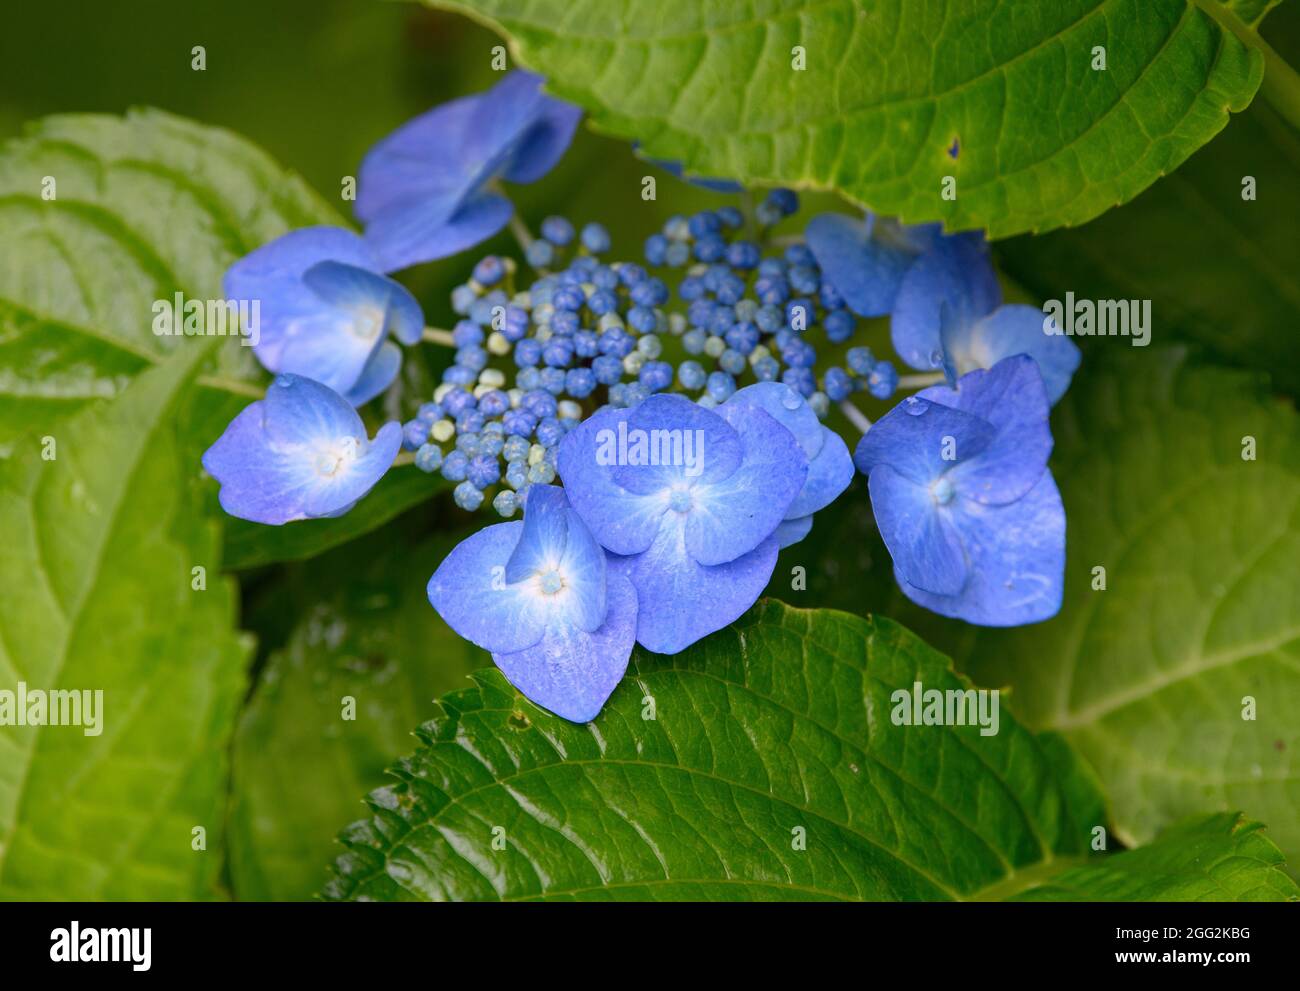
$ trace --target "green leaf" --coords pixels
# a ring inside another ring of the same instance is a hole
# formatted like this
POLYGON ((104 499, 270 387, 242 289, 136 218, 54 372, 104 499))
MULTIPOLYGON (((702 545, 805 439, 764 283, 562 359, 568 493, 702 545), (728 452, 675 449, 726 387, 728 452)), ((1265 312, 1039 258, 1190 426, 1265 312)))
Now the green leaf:
POLYGON ((1265 58, 1251 31, 1211 0, 1064 0, 1010 5, 990 0, 922 4, 900 0, 768 0, 755 4, 702 4, 692 0, 429 0, 432 4, 471 13, 508 34, 520 62, 546 75, 554 92, 589 109, 598 128, 639 140, 650 157, 680 160, 695 174, 839 191, 858 203, 911 222, 943 220, 949 228, 986 228, 993 237, 1079 224, 1136 195, 1216 135, 1233 112, 1246 108, 1262 81, 1265 58), (1106 47, 1106 71, 1093 70, 1094 47, 1106 47), (956 198, 941 198, 945 176, 956 178, 956 198), (800 47, 807 59, 803 72, 791 68, 800 47))
POLYGON ((339 518, 306 520, 277 527, 267 526, 236 519, 229 520, 225 529, 224 566, 231 570, 241 570, 281 561, 301 560, 312 557, 382 526, 403 512, 432 498, 450 486, 439 476, 426 474, 413 466, 402 466, 391 470, 351 511, 339 518))
POLYGON ((374 818, 349 827, 326 897, 383 899, 936 899, 972 897, 1022 871, 1075 863, 1087 853, 1092 828, 1103 822, 1102 798, 1057 737, 1036 737, 1002 714, 997 734, 983 737, 978 726, 896 726, 891 720, 891 694, 920 680, 926 688, 961 689, 947 660, 893 622, 764 602, 739 622, 674 657, 635 652, 627 676, 596 722, 574 725, 528 703, 493 668, 475 676, 477 687, 448 695, 419 732, 423 745, 391 771, 399 781, 370 795, 374 818))
MULTIPOLYGON (((66 115, 46 118, 0 150, 0 452, 34 430, 43 433, 93 399, 116 396, 132 378, 194 340, 153 334, 154 303, 182 292, 187 300, 221 299, 221 276, 234 259, 296 226, 339 223, 338 215, 297 179, 250 144, 231 134, 150 109, 122 116, 66 115)), ((248 349, 228 338, 219 349, 213 375, 201 379, 222 420, 258 391, 247 383, 263 377, 248 349)))
POLYGON ((0 689, 103 691, 99 734, 88 736, 79 726, 0 726, 0 899, 189 899, 213 896, 220 860, 227 748, 242 690, 248 643, 234 632, 234 584, 219 578, 218 528, 203 517, 200 471, 183 440, 183 398, 209 346, 192 340, 189 347, 137 377, 116 402, 93 404, 51 434, 54 458, 41 457, 51 449, 31 440, 0 466, 0 528, 5 540, 0 573, 0 689), (206 569, 206 589, 193 589, 195 567, 206 569), (206 850, 193 850, 196 826, 205 830, 206 850))
POLYGON ((1300 901, 1300 890, 1283 869, 1283 856, 1276 846, 1259 831, 1264 827, 1236 813, 1220 813, 1184 821, 1165 831, 1150 845, 1094 861, 1085 866, 1069 870, 1042 884, 1016 894, 1012 900, 1033 901, 1300 901))
MULTIPOLYGON (((1300 216, 1300 138, 1271 105, 1258 100, 1247 112, 1233 119, 1221 137, 1120 211, 1109 213, 1076 230, 1058 231, 1045 236, 1016 238, 999 245, 1000 262, 1009 275, 1040 299, 1064 299, 1067 289, 1081 299, 1151 299, 1153 338, 1157 343, 1195 342, 1220 362, 1270 372, 1279 388, 1293 395, 1300 391, 1300 363, 1295 360, 1300 289, 1294 274, 1300 259, 1293 218, 1300 216), (1247 176, 1254 183, 1255 200, 1242 198, 1247 176)), ((1269 25, 1286 31, 1295 51, 1300 52, 1300 5, 1292 4, 1269 25)), ((1100 350, 1113 346, 1110 340, 1079 339, 1079 344, 1100 350)))
POLYGON ((467 673, 491 661, 487 654, 453 634, 437 616, 424 595, 428 578, 456 541, 444 535, 415 545, 390 526, 362 545, 350 545, 293 570, 274 592, 277 609, 292 609, 300 616, 285 648, 272 656, 240 724, 235 744, 230 849, 232 888, 237 899, 309 899, 324 883, 338 824, 358 814, 358 796, 380 785, 392 755, 409 747, 409 727, 432 714, 435 695, 464 685, 467 673), (344 719, 344 699, 354 699, 353 719, 344 719))
POLYGON ((1095 768, 1105 788, 1119 837, 1130 845, 1149 841, 1172 821, 1210 809, 1246 809, 1271 826, 1273 838, 1293 865, 1300 857, 1300 623, 1300 420, 1293 408, 1264 396, 1255 379, 1218 369, 1189 367, 1178 354, 1152 349, 1106 363, 1091 359, 1052 417, 1057 444, 1053 459, 1068 518, 1065 604, 1051 621, 1014 630, 983 630, 954 623, 924 625, 928 636, 950 649, 979 685, 1012 685, 1015 713, 1036 729, 1060 731, 1095 768), (1252 441, 1256 460, 1242 459, 1252 441))

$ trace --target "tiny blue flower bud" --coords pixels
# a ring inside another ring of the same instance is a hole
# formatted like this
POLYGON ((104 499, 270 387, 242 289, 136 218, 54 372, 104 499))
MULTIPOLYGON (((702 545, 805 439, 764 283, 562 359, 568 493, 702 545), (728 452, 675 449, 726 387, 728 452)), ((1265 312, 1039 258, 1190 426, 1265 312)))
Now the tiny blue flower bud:
POLYGON ((429 422, 417 418, 404 423, 402 433, 402 446, 405 450, 414 451, 428 441, 429 422))
POLYGON ((682 362, 677 371, 678 379, 682 386, 689 391, 697 391, 705 386, 707 379, 707 375, 703 367, 697 362, 689 359, 682 362))
POLYGON ((608 386, 613 386, 622 379, 623 370, 621 358, 615 355, 606 354, 595 358, 591 366, 592 371, 599 383, 608 386))
POLYGON ((723 226, 732 229, 737 229, 743 226, 744 222, 744 217, 740 210, 733 206, 725 206, 716 211, 718 218, 723 226))
POLYGON ((443 397, 441 404, 448 415, 452 417, 457 417, 463 412, 476 406, 476 401, 473 395, 463 389, 453 389, 443 397))
POLYGON ((660 266, 664 264, 669 243, 666 237, 661 234, 653 234, 645 240, 643 252, 646 262, 654 266, 660 266))
POLYGON ((472 457, 467 467, 466 477, 468 481, 478 489, 486 488, 498 481, 500 477, 500 465, 497 457, 484 453, 472 457))
POLYGON ((540 229, 541 236, 556 246, 564 246, 571 242, 575 234, 573 224, 564 217, 556 216, 549 216, 543 220, 540 229))
POLYGON ((453 311, 460 315, 465 315, 469 313, 470 309, 477 299, 478 295, 474 288, 466 284, 457 286, 452 290, 451 301, 453 311))
POLYGON ((856 318, 848 309, 837 309, 828 313, 822 321, 828 338, 832 343, 841 343, 850 339, 853 335, 856 328, 856 318))
POLYGON ((844 369, 834 365, 826 371, 823 377, 823 387, 826 395, 832 402, 839 402, 849 397, 854 391, 853 379, 844 369))
POLYGON ((517 342, 514 349, 514 358, 516 365, 522 368, 530 368, 536 365, 542 359, 542 344, 534 338, 527 338, 517 342))
POLYGON ((419 448, 415 455, 414 464, 420 470, 426 473, 431 473, 438 470, 443 460, 443 452, 436 444, 426 443, 419 448))
POLYGON ((897 371, 890 362, 882 360, 876 363, 867 377, 867 390, 875 399, 887 399, 896 391, 899 377, 897 371))
POLYGON ((506 268, 502 260, 497 256, 489 255, 480 260, 475 266, 472 273, 474 280, 484 287, 492 287, 504 277, 506 268))
POLYGON ((846 354, 846 362, 850 370, 859 375, 866 376, 870 374, 875 364, 875 359, 869 347, 855 347, 848 350, 846 354))
POLYGON ((757 380, 761 382, 775 381, 780 373, 780 363, 776 358, 770 355, 766 355, 752 363, 752 368, 757 380))
POLYGON ((714 371, 708 377, 706 387, 709 396, 717 402, 721 403, 731 396, 735 391, 735 382, 731 375, 722 371, 714 371))
POLYGON ((465 480, 469 457, 462 451, 453 449, 443 460, 441 464, 441 475, 449 481, 458 482, 465 480))
POLYGON ((687 264, 690 259, 690 249, 685 243, 678 241, 670 244, 665 253, 665 264, 674 268, 679 268, 687 264))
POLYGON ((534 269, 542 269, 550 266, 554 258, 554 246, 548 241, 544 239, 539 239, 532 242, 525 251, 526 260, 534 269))
POLYGON ((456 486, 453 492, 453 497, 456 505, 465 510, 472 512, 478 509, 484 498, 482 491, 466 479, 456 486))
POLYGON ((509 490, 501 490, 495 497, 493 501, 493 508, 502 518, 511 518, 518 509, 518 501, 516 493, 509 490))
POLYGON ((608 231, 601 225, 597 223, 590 223, 583 227, 581 235, 581 241, 584 248, 592 254, 597 255, 609 251, 611 246, 611 240, 608 231))
POLYGON ((781 380, 787 385, 805 397, 811 396, 815 389, 816 384, 814 376, 810 368, 805 367, 788 368, 782 373, 781 380))

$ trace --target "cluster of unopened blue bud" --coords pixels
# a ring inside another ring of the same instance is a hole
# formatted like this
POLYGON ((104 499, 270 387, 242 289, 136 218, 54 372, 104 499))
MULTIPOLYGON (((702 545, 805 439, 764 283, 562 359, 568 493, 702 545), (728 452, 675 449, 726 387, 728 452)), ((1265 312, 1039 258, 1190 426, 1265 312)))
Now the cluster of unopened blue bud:
POLYGON ((515 514, 529 485, 554 482, 556 445, 596 406, 633 407, 657 392, 680 391, 708 408, 726 401, 746 381, 782 381, 803 395, 820 417, 858 390, 884 400, 898 388, 897 370, 864 347, 848 348, 844 365, 817 370, 816 329, 834 346, 852 341, 858 320, 823 274, 807 245, 798 241, 764 251, 766 230, 799 210, 795 192, 777 188, 756 208, 752 222, 735 206, 670 218, 644 245, 644 263, 604 261, 612 241, 606 228, 592 222, 579 231, 564 217, 548 217, 524 254, 536 277, 524 288, 516 286, 517 265, 511 257, 486 256, 452 295, 453 310, 462 318, 451 332, 456 354, 435 394, 404 427, 404 444, 419 467, 456 483, 455 502, 470 511, 482 505, 486 491, 504 481, 492 504, 503 517, 515 514), (675 364, 665 358, 665 344, 676 338, 672 352, 685 355, 675 364))

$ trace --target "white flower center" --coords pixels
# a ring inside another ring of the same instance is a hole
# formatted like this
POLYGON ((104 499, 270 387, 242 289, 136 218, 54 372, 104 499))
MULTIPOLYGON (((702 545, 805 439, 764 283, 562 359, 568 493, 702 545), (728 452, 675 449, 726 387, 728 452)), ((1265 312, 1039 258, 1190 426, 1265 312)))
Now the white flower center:
POLYGON ((315 470, 321 477, 333 477, 350 466, 360 452, 360 441, 353 437, 345 437, 332 444, 328 444, 318 449, 315 456, 315 470))
POLYGON ((386 314, 383 308, 371 305, 356 308, 351 331, 357 336, 365 340, 372 340, 378 337, 383 329, 386 314))

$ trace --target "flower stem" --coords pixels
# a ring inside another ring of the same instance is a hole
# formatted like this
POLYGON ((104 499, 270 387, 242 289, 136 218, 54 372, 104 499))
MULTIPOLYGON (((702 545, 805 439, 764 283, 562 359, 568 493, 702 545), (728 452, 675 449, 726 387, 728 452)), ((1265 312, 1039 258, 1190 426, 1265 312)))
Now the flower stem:
POLYGON ((440 328, 426 327, 423 332, 423 340, 427 342, 451 347, 455 346, 453 334, 449 331, 440 328))
POLYGON ((196 381, 199 385, 209 388, 261 400, 265 395, 265 388, 249 382, 213 375, 204 375, 198 377, 196 381))
POLYGON ((407 451, 400 451, 396 456, 393 465, 395 467, 414 464, 415 452, 407 451))
POLYGON ((526 254, 534 239, 527 226, 517 213, 512 213, 509 222, 510 229, 519 244, 522 251, 526 254))
POLYGON ((945 382, 945 375, 940 372, 922 374, 901 376, 898 381, 898 389, 918 389, 945 382))
POLYGON ((863 413, 849 400, 846 399, 841 401, 840 406, 841 410, 857 429, 864 434, 871 428, 871 420, 863 413))

